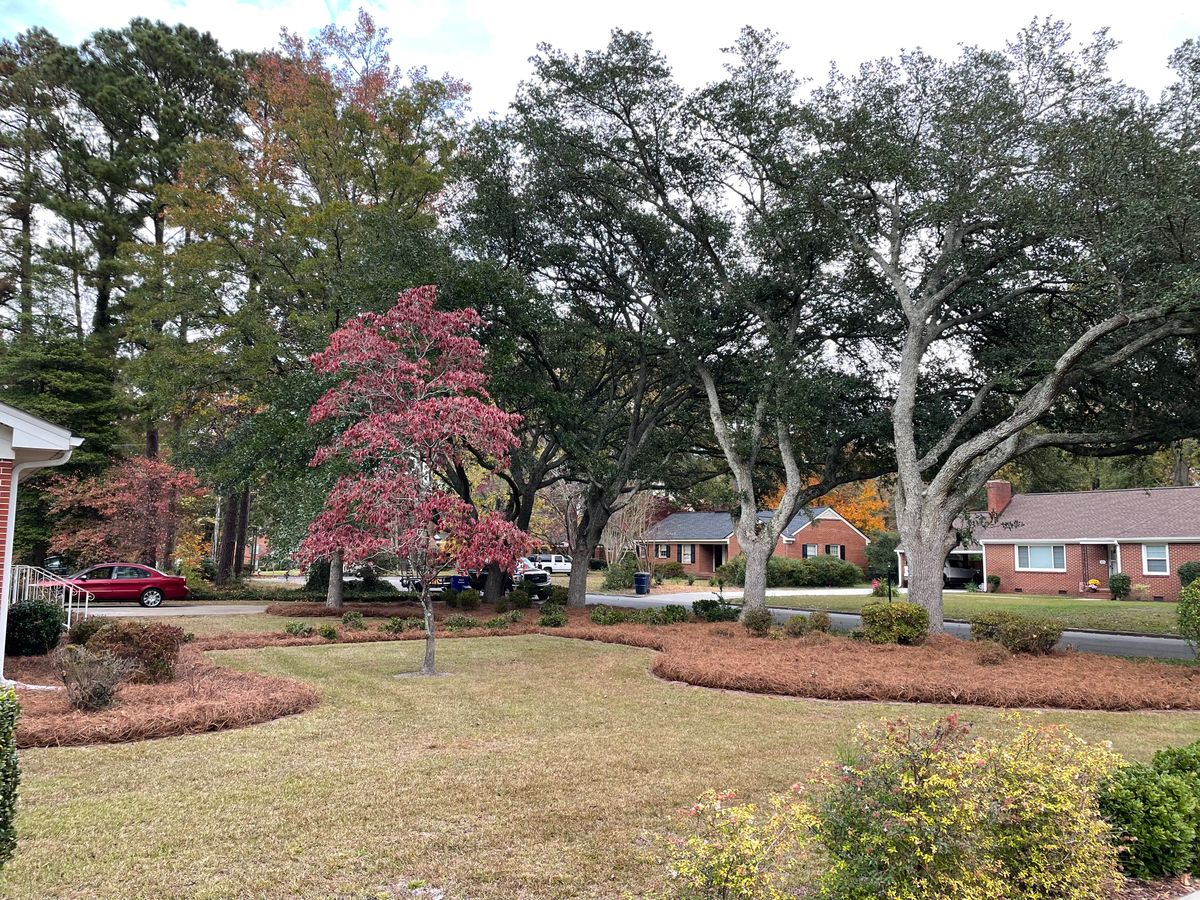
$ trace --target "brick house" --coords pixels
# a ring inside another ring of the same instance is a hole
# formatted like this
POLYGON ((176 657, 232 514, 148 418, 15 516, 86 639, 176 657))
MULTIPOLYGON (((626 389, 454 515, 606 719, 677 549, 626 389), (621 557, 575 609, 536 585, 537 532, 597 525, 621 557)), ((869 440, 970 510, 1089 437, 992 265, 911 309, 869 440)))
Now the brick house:
MULTIPOLYGON (((677 512, 667 516, 649 528, 638 545, 638 556, 651 568, 655 562, 678 561, 689 574, 710 577, 719 566, 741 552, 735 533, 733 516, 728 512, 677 512)), ((775 557, 804 558, 821 555, 833 555, 865 569, 868 538, 830 507, 814 507, 796 515, 782 533, 774 551, 775 557)), ((771 511, 759 512, 760 518, 766 519, 773 515, 771 511)))
POLYGON ((1088 581, 1098 580, 1100 594, 1107 595, 1109 575, 1118 572, 1128 574, 1133 585, 1145 585, 1150 599, 1176 601, 1182 588, 1176 571, 1185 561, 1200 560, 1200 487, 1177 487, 1049 493, 1015 494, 1009 481, 993 480, 987 484, 987 510, 975 515, 986 519, 986 525, 974 528, 974 542, 957 547, 952 553, 981 558, 983 578, 999 576, 1001 592, 1049 595, 1078 595, 1090 593, 1088 581))

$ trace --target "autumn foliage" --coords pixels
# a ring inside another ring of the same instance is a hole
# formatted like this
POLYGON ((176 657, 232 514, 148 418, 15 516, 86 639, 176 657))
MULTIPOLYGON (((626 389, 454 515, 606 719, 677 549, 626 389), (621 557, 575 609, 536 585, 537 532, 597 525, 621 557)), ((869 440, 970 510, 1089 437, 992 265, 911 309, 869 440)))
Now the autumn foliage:
MULTIPOLYGON (((812 503, 816 506, 829 506, 856 528, 867 534, 886 530, 885 512, 890 504, 880 496, 876 482, 872 480, 842 484, 812 503)), ((765 502, 769 508, 777 507, 783 496, 784 486, 780 485, 776 492, 765 502)))
POLYGON ((47 488, 51 501, 51 512, 57 517, 58 527, 50 542, 53 551, 70 553, 82 564, 110 560, 138 561, 161 568, 171 567, 178 542, 190 535, 197 505, 207 494, 191 471, 178 469, 161 459, 130 458, 91 478, 65 477, 47 488))

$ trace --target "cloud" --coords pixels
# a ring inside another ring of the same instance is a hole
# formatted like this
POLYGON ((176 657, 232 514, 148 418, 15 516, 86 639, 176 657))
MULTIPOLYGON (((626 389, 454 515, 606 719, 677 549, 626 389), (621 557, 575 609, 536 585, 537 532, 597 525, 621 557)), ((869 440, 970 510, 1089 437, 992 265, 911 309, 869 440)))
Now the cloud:
MULTIPOLYGON (((773 28, 791 47, 788 61, 802 75, 820 79, 832 61, 849 70, 866 60, 919 46, 938 55, 950 55, 963 43, 997 47, 1029 21, 1048 12, 1043 0, 1013 0, 990 4, 940 0, 911 4, 855 0, 840 3, 746 0, 736 3, 605 0, 599 4, 556 0, 373 0, 362 4, 393 34, 393 60, 405 66, 423 65, 436 75, 446 71, 472 83, 475 111, 503 110, 530 69, 529 59, 541 41, 575 52, 602 47, 613 27, 651 32, 684 84, 697 85, 720 75, 722 60, 720 48, 731 44, 743 24, 773 28)), ((7 0, 0 12, 0 26, 8 35, 32 25, 44 25, 65 40, 78 42, 98 27, 119 27, 135 14, 182 22, 213 32, 226 46, 252 50, 275 45, 281 26, 308 34, 333 21, 350 23, 359 4, 353 0, 122 0, 94 3, 68 0, 7 0)), ((1080 39, 1108 25, 1121 46, 1112 60, 1115 74, 1154 95, 1168 82, 1167 55, 1186 38, 1200 36, 1200 5, 1158 0, 1137 3, 1058 0, 1052 14, 1071 23, 1080 39)))

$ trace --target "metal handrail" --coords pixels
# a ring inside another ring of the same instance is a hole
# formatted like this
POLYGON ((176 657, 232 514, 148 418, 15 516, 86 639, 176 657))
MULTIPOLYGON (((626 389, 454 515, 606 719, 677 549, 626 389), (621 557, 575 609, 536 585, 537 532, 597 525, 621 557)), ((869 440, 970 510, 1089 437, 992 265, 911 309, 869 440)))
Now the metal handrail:
POLYGON ((63 606, 66 616, 66 625, 68 629, 77 617, 87 617, 90 602, 95 598, 92 593, 45 570, 35 566, 19 565, 12 567, 12 573, 10 597, 12 602, 34 599, 58 603, 63 606))

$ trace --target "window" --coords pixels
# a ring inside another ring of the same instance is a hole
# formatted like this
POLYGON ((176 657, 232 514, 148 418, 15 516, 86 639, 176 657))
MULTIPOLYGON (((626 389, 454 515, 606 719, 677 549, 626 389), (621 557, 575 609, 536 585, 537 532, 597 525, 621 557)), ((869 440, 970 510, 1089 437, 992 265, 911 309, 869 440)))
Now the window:
POLYGON ((840 559, 845 559, 845 549, 844 545, 826 545, 825 549, 826 555, 834 556, 840 559))
POLYGON ((808 558, 817 556, 819 552, 819 546, 816 544, 805 544, 803 548, 803 558, 808 558))
POLYGON ((89 580, 108 580, 112 579, 113 573, 113 567, 109 566, 102 566, 90 569, 83 573, 83 577, 89 580))
POLYGON ((1066 572, 1065 553, 1065 545, 1057 544, 1055 545, 1016 545, 1016 563, 1015 567, 1017 571, 1047 571, 1066 572))
POLYGON ((659 559, 669 559, 670 555, 670 546, 666 544, 656 544, 655 556, 659 559))
POLYGON ((1170 575, 1168 547, 1165 543, 1156 545, 1142 544, 1143 575, 1170 575))
POLYGON ((691 564, 695 562, 695 544, 681 544, 680 551, 679 561, 684 564, 691 564))
POLYGON ((113 579, 144 579, 149 577, 150 573, 144 569, 138 567, 128 566, 117 566, 114 570, 113 579))

